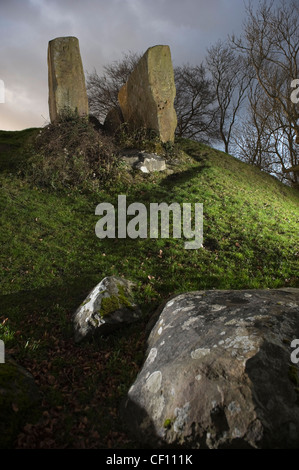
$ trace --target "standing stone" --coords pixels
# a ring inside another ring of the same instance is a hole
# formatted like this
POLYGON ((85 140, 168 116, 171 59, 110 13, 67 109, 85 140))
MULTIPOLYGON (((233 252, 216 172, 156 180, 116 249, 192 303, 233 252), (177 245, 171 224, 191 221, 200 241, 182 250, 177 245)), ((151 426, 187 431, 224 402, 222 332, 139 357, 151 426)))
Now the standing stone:
POLYGON ((49 110, 51 122, 55 121, 60 114, 65 111, 77 112, 79 116, 88 115, 88 100, 86 90, 85 79, 79 46, 79 40, 75 37, 60 37, 50 41, 48 47, 48 72, 49 94, 49 110))
POLYGON ((133 129, 144 128, 156 131, 159 137, 162 142, 174 141, 174 135, 177 124, 177 119, 174 107, 174 102, 176 91, 174 80, 174 75, 169 45, 160 45, 149 48, 140 60, 130 76, 127 82, 119 92, 118 98, 124 119, 133 129))

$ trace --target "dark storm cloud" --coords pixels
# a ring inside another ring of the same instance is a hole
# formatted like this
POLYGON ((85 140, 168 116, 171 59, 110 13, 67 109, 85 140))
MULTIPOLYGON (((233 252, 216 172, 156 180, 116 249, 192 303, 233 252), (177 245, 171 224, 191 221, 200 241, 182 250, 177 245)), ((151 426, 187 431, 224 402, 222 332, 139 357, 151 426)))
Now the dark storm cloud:
POLYGON ((47 59, 47 51, 48 41, 59 36, 75 36, 79 38, 84 70, 91 72, 95 67, 99 73, 104 65, 122 57, 122 53, 130 51, 143 52, 149 47, 158 44, 170 44, 174 65, 188 62, 195 64, 202 60, 209 45, 233 32, 240 33, 244 13, 244 6, 241 0, 151 0, 0 0, 0 79, 4 80, 6 91, 6 102, 0 105, 0 129, 21 129, 32 126, 42 126, 48 118, 47 59))

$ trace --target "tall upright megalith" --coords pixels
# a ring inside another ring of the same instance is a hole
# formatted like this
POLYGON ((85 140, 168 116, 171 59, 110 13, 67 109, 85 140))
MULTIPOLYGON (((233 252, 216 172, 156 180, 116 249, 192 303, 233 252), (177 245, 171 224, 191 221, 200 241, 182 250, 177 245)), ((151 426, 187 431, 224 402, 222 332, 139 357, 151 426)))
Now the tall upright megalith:
POLYGON ((131 74, 127 82, 119 92, 118 98, 124 121, 128 123, 133 129, 144 128, 154 130, 162 142, 173 141, 175 131, 177 124, 177 119, 174 107, 174 101, 176 93, 173 68, 169 46, 165 45, 157 45, 148 49, 140 60, 131 74))
POLYGON ((48 74, 49 96, 49 112, 51 122, 55 121, 60 114, 66 110, 73 112, 77 112, 79 116, 88 115, 88 101, 86 89, 85 79, 79 46, 79 40, 75 37, 59 37, 50 41, 48 47, 48 74))

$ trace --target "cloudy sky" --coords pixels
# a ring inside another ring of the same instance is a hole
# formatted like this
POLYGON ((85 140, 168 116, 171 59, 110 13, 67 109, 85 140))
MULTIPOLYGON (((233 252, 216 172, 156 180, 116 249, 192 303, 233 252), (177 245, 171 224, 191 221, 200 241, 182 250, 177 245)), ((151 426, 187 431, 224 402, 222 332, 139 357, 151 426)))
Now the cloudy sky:
MULTIPOLYGON (((203 59, 207 47, 229 34, 241 32, 245 9, 243 0, 12 0, 0 0, 0 78, 5 84, 5 103, 0 103, 0 130, 18 130, 27 128, 44 126, 49 120, 48 103, 47 49, 49 40, 62 36, 76 36, 79 40, 82 60, 85 72, 91 72, 94 68, 100 73, 104 65, 122 58, 122 54, 129 51, 141 53, 153 45, 166 44, 170 46, 174 66, 186 63, 197 65, 203 59)), ((259 0, 252 0, 253 5, 257 5, 259 0)))

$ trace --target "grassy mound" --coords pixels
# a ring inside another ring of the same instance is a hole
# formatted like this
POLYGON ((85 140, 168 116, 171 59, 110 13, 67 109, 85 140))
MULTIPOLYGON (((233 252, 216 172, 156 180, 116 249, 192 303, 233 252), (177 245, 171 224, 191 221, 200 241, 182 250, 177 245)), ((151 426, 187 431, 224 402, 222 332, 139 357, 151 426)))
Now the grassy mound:
POLYGON ((17 360, 33 374, 44 396, 44 415, 39 425, 28 423, 17 438, 16 447, 31 447, 53 448, 58 447, 121 448, 134 446, 119 424, 117 409, 121 399, 133 381, 142 363, 144 348, 144 328, 150 315, 161 301, 174 294, 197 289, 223 289, 299 287, 299 257, 298 248, 299 194, 270 176, 237 160, 231 156, 195 142, 184 140, 178 142, 181 159, 175 163, 173 174, 132 175, 117 181, 112 188, 85 193, 73 187, 58 191, 29 183, 18 175, 12 162, 22 165, 29 156, 22 152, 24 142, 39 133, 38 128, 19 132, 0 132, 0 145, 5 143, 5 151, 0 153, 1 266, 2 278, 0 337, 17 360), (95 234, 95 226, 100 216, 95 216, 95 207, 102 202, 110 202, 117 208, 117 197, 126 193, 128 203, 139 202, 148 207, 151 202, 204 203, 204 247, 197 250, 184 250, 184 239, 98 239, 95 234), (138 284, 145 324, 130 327, 100 342, 77 346, 73 343, 71 316, 91 289, 104 277, 110 275, 123 276, 138 284))

